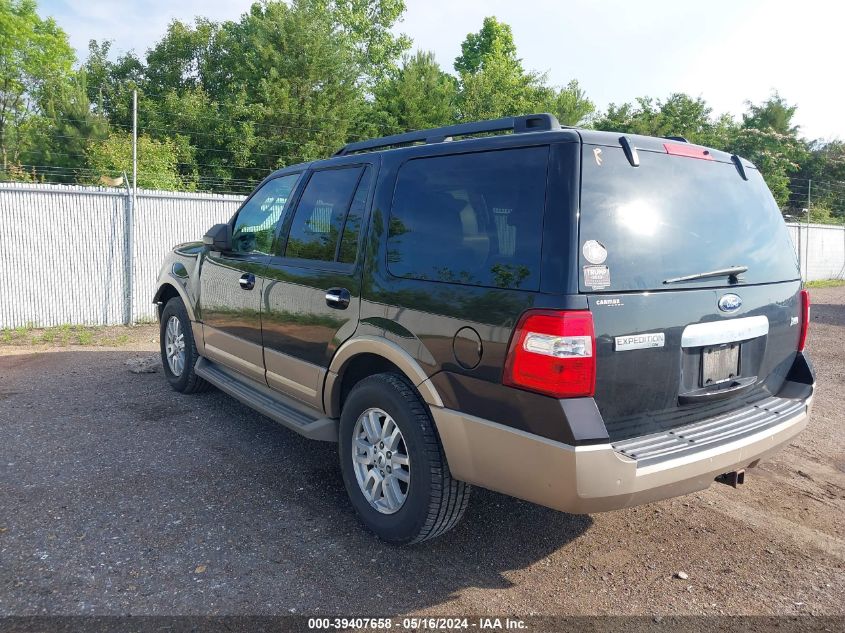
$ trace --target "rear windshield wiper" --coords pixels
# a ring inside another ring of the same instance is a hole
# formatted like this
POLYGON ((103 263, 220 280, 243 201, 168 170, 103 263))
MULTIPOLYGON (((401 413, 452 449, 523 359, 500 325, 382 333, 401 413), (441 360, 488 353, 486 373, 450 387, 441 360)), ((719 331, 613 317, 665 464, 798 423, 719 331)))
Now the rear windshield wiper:
POLYGON ((663 281, 664 284, 671 284, 681 282, 698 280, 715 277, 728 276, 731 283, 738 283, 738 275, 747 272, 748 266, 734 266, 728 268, 693 274, 669 279, 663 281))

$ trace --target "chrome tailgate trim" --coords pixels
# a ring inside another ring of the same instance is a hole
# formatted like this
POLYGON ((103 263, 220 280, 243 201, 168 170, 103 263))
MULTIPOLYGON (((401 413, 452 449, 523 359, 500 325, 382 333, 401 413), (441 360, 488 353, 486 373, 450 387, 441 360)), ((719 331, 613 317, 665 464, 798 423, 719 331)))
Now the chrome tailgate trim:
POLYGON ((747 340, 767 335, 769 331, 769 322, 767 316, 759 315, 757 316, 693 324, 686 327, 682 332, 681 347, 688 348, 716 345, 747 340))

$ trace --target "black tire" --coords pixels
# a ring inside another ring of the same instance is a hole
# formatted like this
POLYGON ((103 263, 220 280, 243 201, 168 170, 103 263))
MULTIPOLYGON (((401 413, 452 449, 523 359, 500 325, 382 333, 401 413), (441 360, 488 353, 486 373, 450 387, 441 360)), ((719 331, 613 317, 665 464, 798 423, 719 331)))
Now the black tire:
POLYGON ((343 405, 339 431, 339 454, 343 480, 351 502, 361 521, 382 540, 398 544, 416 543, 439 536, 457 525, 467 507, 471 485, 452 479, 445 456, 428 409, 414 388, 399 374, 385 373, 368 377, 355 385, 343 405), (392 417, 401 432, 410 464, 410 479, 406 491, 407 496, 399 509, 391 514, 385 514, 374 508, 364 495, 356 477, 352 454, 353 433, 359 417, 370 408, 379 408, 392 417))
POLYGON ((193 336, 190 320, 183 302, 178 296, 169 300, 162 311, 160 323, 160 349, 164 374, 170 384, 176 391, 187 394, 203 392, 209 389, 211 385, 195 373, 195 366, 199 356, 193 336), (167 325, 172 317, 176 317, 179 321, 184 338, 185 348, 185 365, 178 376, 171 370, 167 358, 165 338, 167 325))

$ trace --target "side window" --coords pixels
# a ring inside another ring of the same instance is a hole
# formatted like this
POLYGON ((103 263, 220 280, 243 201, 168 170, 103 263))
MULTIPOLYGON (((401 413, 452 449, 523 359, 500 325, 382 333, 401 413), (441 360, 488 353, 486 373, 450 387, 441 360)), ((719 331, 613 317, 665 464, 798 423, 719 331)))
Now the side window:
POLYGON ((235 220, 232 237, 232 251, 238 253, 270 253, 275 229, 281 220, 285 205, 299 177, 298 173, 272 179, 264 184, 248 201, 240 210, 235 220))
POLYGON ((397 276, 482 286, 536 290, 539 286, 540 252, 545 198, 548 146, 414 159, 400 167, 389 222, 388 245, 388 270, 397 276))
POLYGON ((311 177, 303 193, 295 212, 288 239, 285 253, 286 257, 333 262, 344 220, 362 171, 360 166, 347 168, 331 169, 315 172, 311 177))
POLYGON ((372 168, 367 166, 360 180, 347 215, 342 234, 338 257, 338 261, 344 263, 354 263, 357 255, 359 236, 366 206, 370 185, 372 168))

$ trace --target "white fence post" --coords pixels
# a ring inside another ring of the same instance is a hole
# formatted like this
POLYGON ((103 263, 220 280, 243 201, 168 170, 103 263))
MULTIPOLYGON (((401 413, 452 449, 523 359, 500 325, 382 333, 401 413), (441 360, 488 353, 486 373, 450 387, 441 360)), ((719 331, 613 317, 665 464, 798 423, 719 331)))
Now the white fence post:
POLYGON ((133 238, 134 210, 135 198, 133 189, 129 185, 128 180, 124 171, 124 182, 126 186, 125 214, 124 225, 124 253, 122 270, 124 283, 124 310, 123 323, 127 325, 131 324, 133 320, 133 259, 132 255, 133 247, 133 238))

